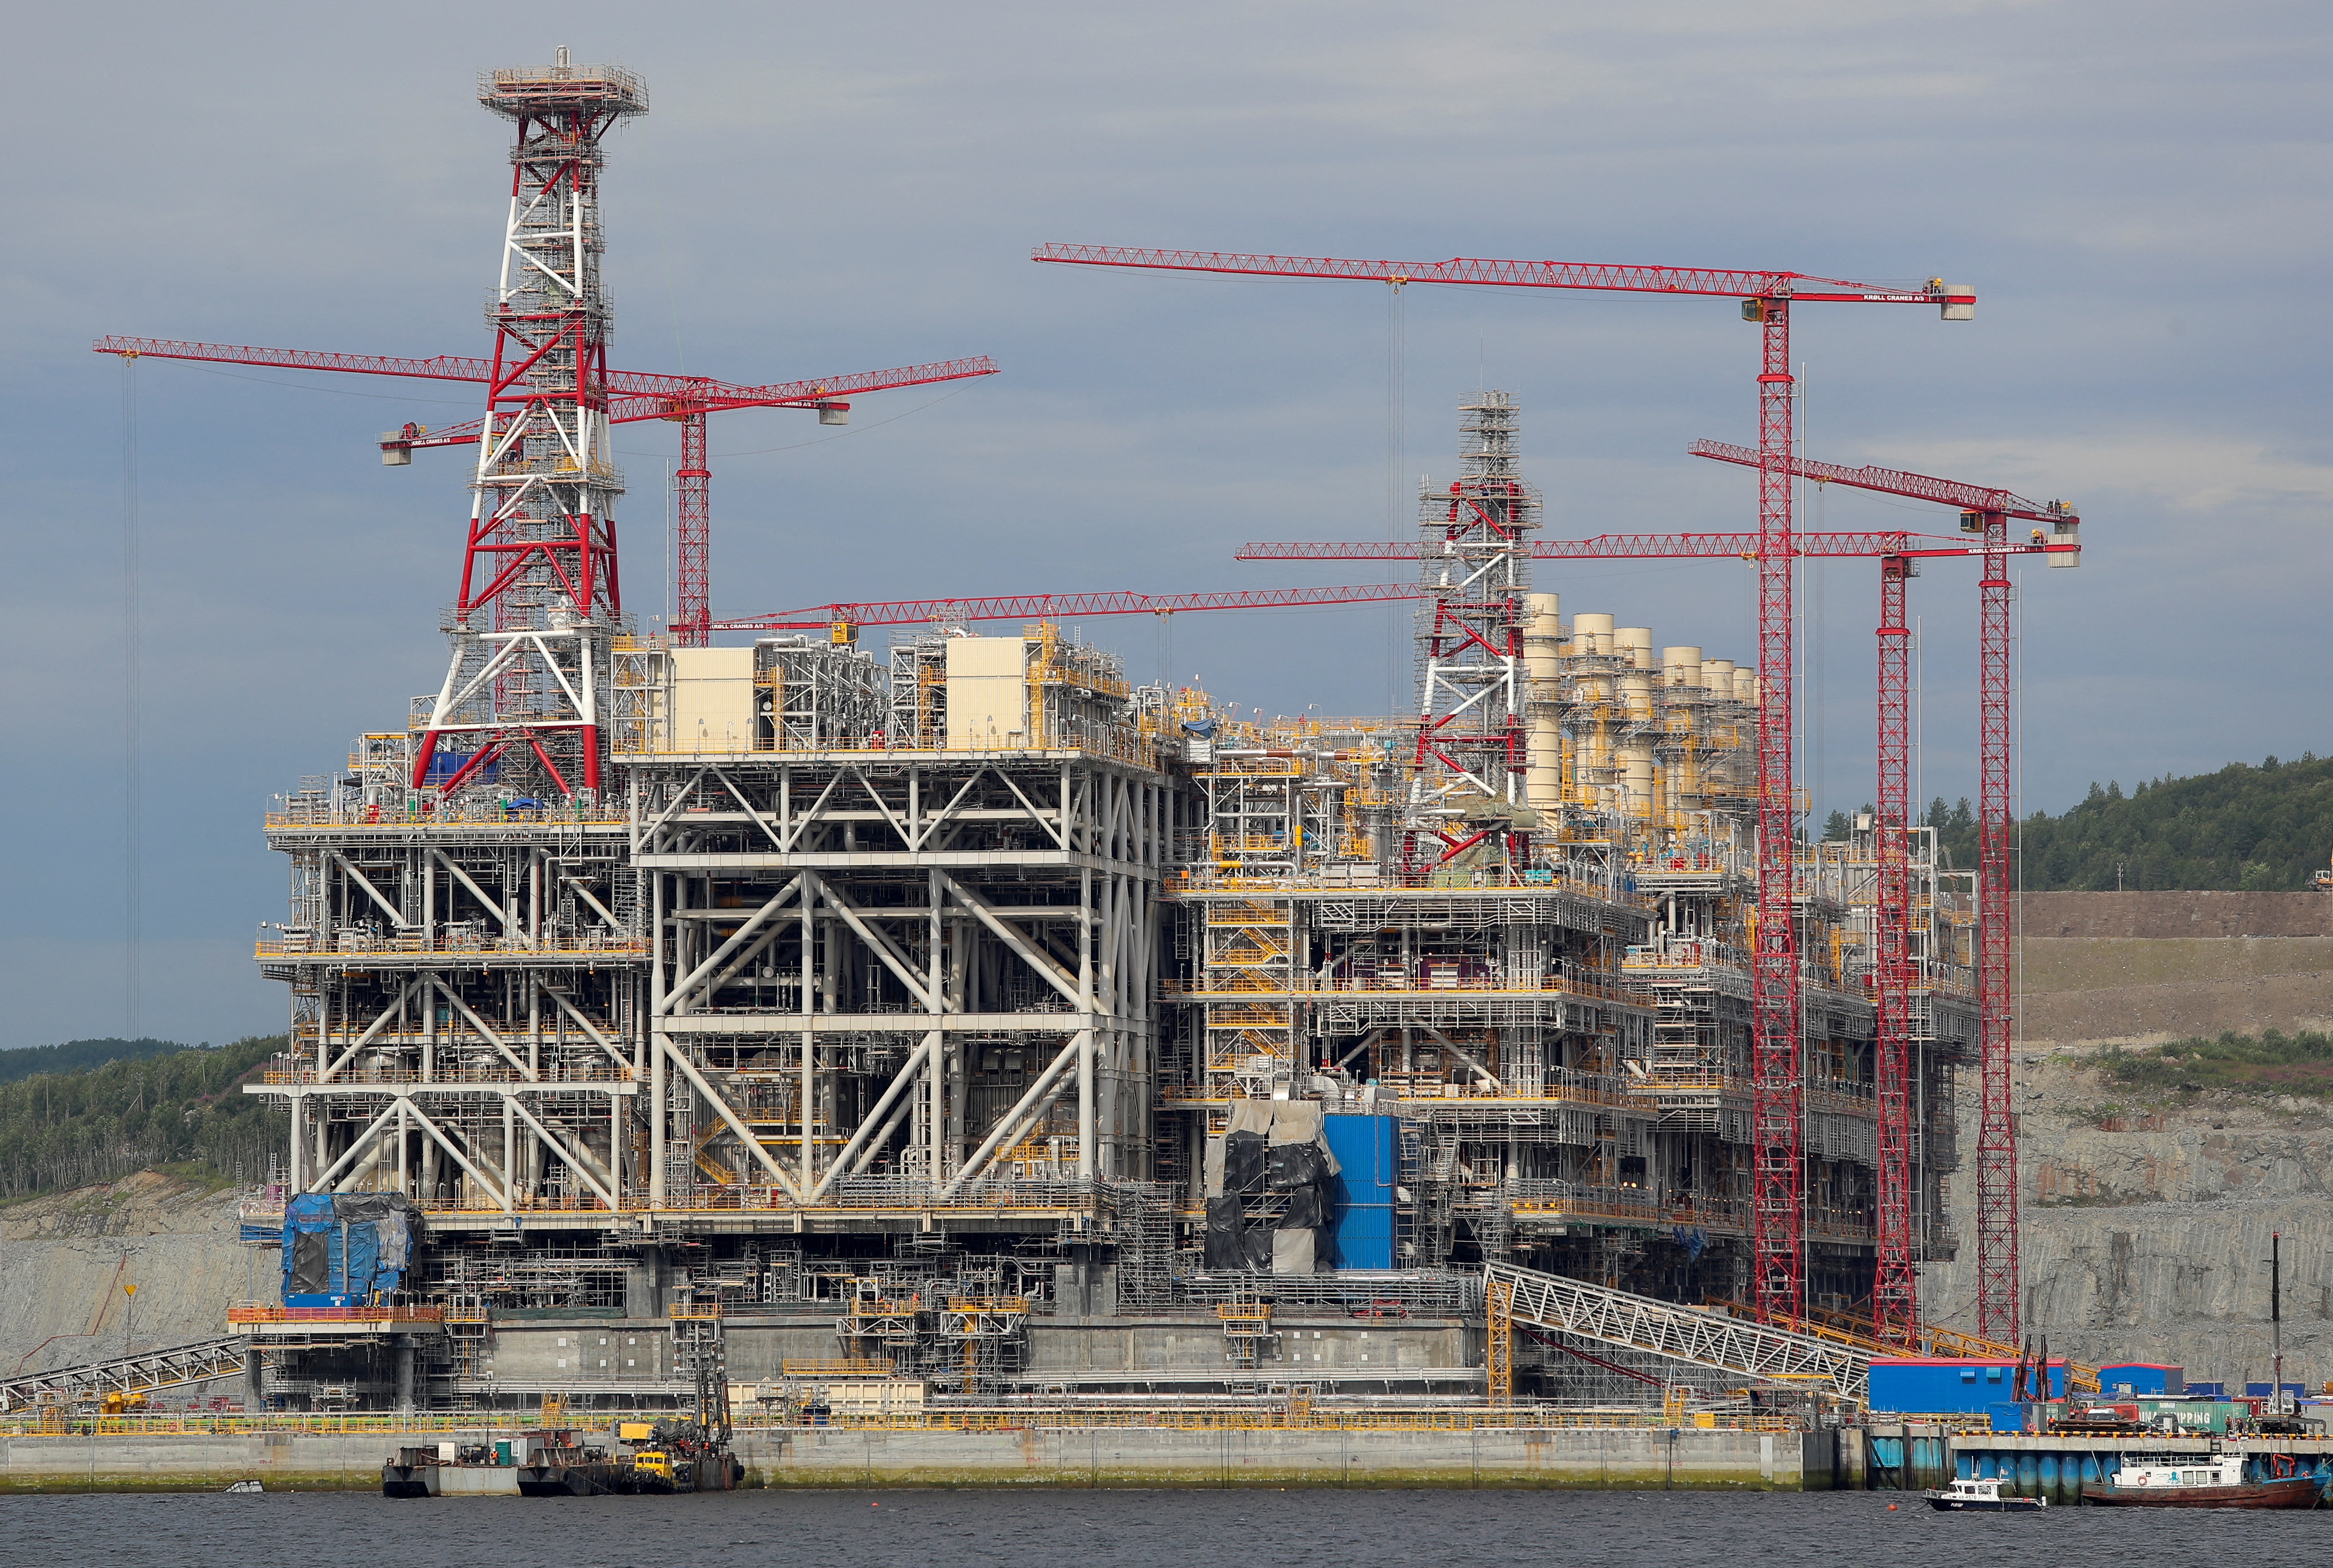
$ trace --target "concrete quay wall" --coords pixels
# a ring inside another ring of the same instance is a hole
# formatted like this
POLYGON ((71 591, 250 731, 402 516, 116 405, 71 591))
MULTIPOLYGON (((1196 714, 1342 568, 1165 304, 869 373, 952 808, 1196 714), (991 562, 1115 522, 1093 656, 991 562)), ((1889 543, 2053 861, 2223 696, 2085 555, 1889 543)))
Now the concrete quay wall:
MULTIPOLYGON (((793 1428, 743 1430, 735 1445, 750 1486, 830 1487, 942 1486, 1186 1487, 1314 1486, 1622 1489, 1829 1490, 1836 1483, 1837 1434, 1693 1429, 1489 1429, 1477 1431, 1114 1428, 973 1431, 793 1428)), ((260 1433, 0 1437, 0 1492, 213 1490, 254 1477, 272 1489, 373 1489, 383 1460, 402 1442, 438 1441, 445 1432, 260 1433)))

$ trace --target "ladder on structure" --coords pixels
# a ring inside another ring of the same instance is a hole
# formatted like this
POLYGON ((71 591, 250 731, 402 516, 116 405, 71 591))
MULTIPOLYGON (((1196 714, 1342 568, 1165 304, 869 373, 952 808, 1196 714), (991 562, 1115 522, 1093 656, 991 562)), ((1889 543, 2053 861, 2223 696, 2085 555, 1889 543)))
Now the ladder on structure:
POLYGON ((108 1393, 146 1394, 171 1387, 245 1375, 247 1339, 237 1335, 0 1380, 0 1413, 33 1409, 44 1394, 69 1403, 100 1398, 108 1393))
POLYGON ((1867 1398, 1869 1351, 1515 1265, 1493 1263, 1484 1268, 1487 1293, 1494 1308, 1503 1294, 1513 1322, 1762 1380, 1824 1386, 1830 1393, 1861 1403, 1867 1398))

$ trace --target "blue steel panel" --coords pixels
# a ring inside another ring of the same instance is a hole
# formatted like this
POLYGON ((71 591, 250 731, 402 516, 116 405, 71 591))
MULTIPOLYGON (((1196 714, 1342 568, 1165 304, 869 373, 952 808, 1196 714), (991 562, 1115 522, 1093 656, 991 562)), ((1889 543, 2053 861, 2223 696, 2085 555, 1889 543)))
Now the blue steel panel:
POLYGON ((1397 1119, 1388 1116, 1330 1115, 1324 1118, 1324 1132, 1330 1152, 1341 1169, 1332 1182, 1334 1264, 1337 1267, 1381 1270, 1394 1267, 1396 1178, 1397 1175, 1397 1119))

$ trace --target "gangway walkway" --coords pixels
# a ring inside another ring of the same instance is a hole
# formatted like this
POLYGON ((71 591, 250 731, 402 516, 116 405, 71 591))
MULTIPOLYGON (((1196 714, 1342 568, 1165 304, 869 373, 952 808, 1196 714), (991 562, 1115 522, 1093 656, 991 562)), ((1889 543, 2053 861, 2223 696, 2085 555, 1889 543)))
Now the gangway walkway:
MULTIPOLYGON (((1939 1358, 2013 1362, 2032 1352, 2030 1345, 2024 1349, 1923 1321, 1916 1325, 1916 1344, 1910 1349, 1886 1344, 1872 1336, 1869 1320, 1811 1308, 1800 1318, 1758 1311, 1753 1305, 1731 1299, 1705 1300, 1704 1304, 1800 1334, 1840 1343, 1861 1351, 1868 1357, 1920 1354, 1939 1358)), ((2095 1394, 2101 1392, 2100 1368, 2065 1360, 2070 1391, 2095 1394)))
POLYGON ((186 1384, 244 1375, 248 1340, 236 1335, 106 1360, 0 1379, 0 1414, 34 1409, 45 1394, 67 1404, 100 1399, 111 1392, 142 1395, 186 1384))
POLYGON ((1870 1352, 1854 1347, 1515 1265, 1495 1263, 1485 1265, 1485 1278, 1506 1285, 1512 1321, 1760 1380, 1820 1385, 1842 1398, 1863 1403, 1867 1397, 1870 1352))

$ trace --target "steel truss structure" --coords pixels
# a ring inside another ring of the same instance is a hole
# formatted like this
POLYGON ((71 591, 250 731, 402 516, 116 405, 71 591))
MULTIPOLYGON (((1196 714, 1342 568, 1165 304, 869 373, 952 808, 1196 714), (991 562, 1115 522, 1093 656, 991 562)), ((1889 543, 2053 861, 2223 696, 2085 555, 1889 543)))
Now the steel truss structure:
POLYGON ((597 794, 601 786, 598 707, 610 642, 622 611, 612 505, 624 487, 610 443, 606 351, 611 313, 601 290, 598 178, 606 131, 647 110, 647 91, 636 77, 613 67, 572 67, 562 63, 548 71, 494 71, 480 80, 480 101, 515 125, 512 191, 499 277, 489 313, 495 334, 485 420, 477 442, 469 534, 451 628, 455 651, 414 757, 414 785, 429 784, 441 741, 467 743, 441 776, 452 785, 478 767, 503 765, 548 795, 597 794))
MULTIPOLYGON (((436 1398, 480 1398, 484 1325, 494 1310, 652 1304, 658 1288, 750 1302, 776 1237, 856 1300, 909 1303, 895 1363, 942 1386, 992 1389, 1018 1375, 1017 1323, 1050 1309, 1047 1258, 1112 1259, 1119 1301, 1161 1308, 1210 1296, 1189 1251, 1222 1141, 1241 1108, 1291 1102, 1394 1117, 1403 1130, 1393 1265, 1408 1270, 1516 1259, 1618 1287, 1743 1294, 1754 1277, 1753 675, 1651 636, 1502 585, 1500 638, 1525 656, 1489 672, 1503 713, 1527 716, 1523 762, 1489 792, 1445 793, 1452 851, 1431 866, 1403 851, 1418 822, 1414 720, 1242 720, 1197 690, 1130 689, 1116 658, 1042 624, 1000 638, 933 626, 895 637, 886 659, 791 632, 713 649, 619 632, 608 640, 605 792, 515 798, 483 771, 447 791, 410 786, 424 726, 360 737, 341 775, 285 799, 268 828, 294 867, 294 912, 261 957, 295 992, 294 1047, 257 1088, 292 1101, 298 1190, 403 1190, 423 1208, 448 1329, 427 1373, 436 1398)), ((1814 1290, 1839 1311, 1860 1305, 1880 1225, 1874 1172, 1879 837, 1807 848, 1794 867, 1808 1050, 1790 1085, 1805 1154, 1801 1225, 1814 1290)), ((1940 1253, 1951 1072, 1973 1038, 1953 903, 1924 850, 1906 861, 1919 922, 1906 944, 1916 1257, 1940 1253)), ((1303 1203, 1273 1190, 1242 1201, 1248 1228, 1306 1229, 1303 1203)), ((692 1317, 667 1361, 705 1363, 707 1329, 692 1317)), ((836 1321, 843 1350, 876 1343, 857 1309, 836 1321)))
POLYGON ((1704 1310, 1668 1305, 1574 1279, 1508 1265, 1491 1265, 1485 1274, 1515 1322, 1755 1379, 1800 1383, 1813 1380, 1841 1399, 1860 1400, 1868 1383, 1869 1352, 1704 1310))
POLYGON ((1416 655, 1419 716, 1403 845, 1406 863, 1440 864, 1479 845, 1491 845, 1503 863, 1511 847, 1496 826, 1462 827, 1468 806, 1522 803, 1524 766, 1522 640, 1524 600, 1530 587, 1530 544, 1541 523, 1541 499, 1523 480, 1516 441, 1518 409, 1507 393, 1492 390, 1461 408, 1460 472, 1444 492, 1421 495, 1416 655))

